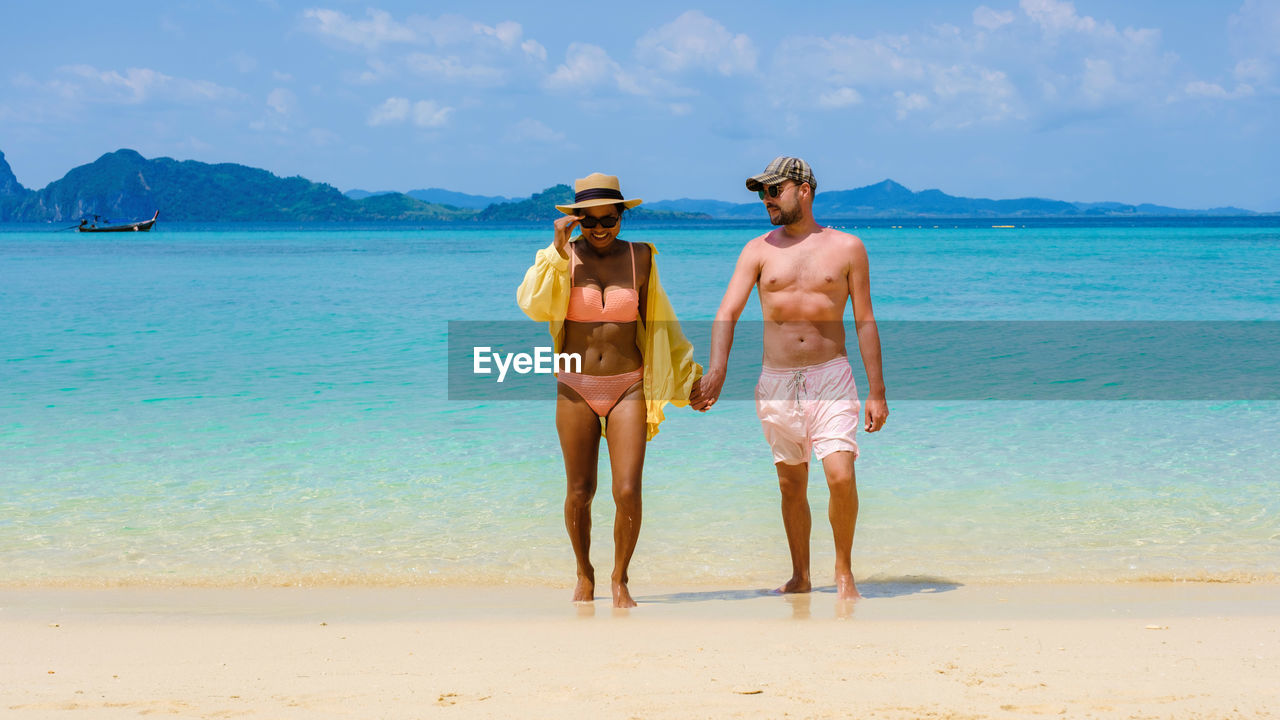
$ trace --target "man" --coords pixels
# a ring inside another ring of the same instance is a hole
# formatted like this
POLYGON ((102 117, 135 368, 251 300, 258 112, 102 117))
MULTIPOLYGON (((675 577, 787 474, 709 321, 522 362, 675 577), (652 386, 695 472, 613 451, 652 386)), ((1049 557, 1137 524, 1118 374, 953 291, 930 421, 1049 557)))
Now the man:
POLYGON ((858 343, 869 384, 864 427, 869 433, 878 431, 889 416, 882 373, 880 343, 871 304, 867 253, 858 237, 816 224, 811 207, 817 184, 810 166, 800 158, 778 157, 760 174, 746 180, 747 188, 759 193, 775 229, 750 241, 742 251, 716 317, 712 336, 710 367, 691 397, 695 408, 704 411, 716 402, 723 386, 736 323, 753 288, 757 286, 764 320, 762 373, 756 390, 757 410, 773 454, 781 491, 783 518, 793 566, 792 578, 777 590, 784 593, 810 592, 809 547, 811 519, 807 498, 808 464, 811 452, 821 460, 830 492, 829 514, 836 550, 835 574, 838 598, 851 601, 860 597, 851 571, 851 551, 858 509, 854 464, 858 451, 855 437, 859 420, 859 403, 845 347, 844 311, 851 298, 858 343))

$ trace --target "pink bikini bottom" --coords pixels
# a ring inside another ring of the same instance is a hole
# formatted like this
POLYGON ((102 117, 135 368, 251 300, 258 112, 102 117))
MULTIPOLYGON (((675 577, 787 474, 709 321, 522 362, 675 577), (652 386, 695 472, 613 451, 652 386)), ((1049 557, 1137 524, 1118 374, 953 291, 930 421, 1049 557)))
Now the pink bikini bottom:
POLYGON ((625 393, 638 382, 642 382, 644 376, 642 367, 626 373, 611 375, 590 375, 561 371, 557 376, 559 381, 575 391, 583 398, 598 416, 607 417, 609 413, 625 393))

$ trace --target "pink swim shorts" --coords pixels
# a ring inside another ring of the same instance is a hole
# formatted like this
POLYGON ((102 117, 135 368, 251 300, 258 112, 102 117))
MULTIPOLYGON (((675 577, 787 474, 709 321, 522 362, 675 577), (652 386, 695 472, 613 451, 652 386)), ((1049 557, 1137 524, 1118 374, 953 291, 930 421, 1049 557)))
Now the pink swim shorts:
POLYGON ((756 390, 756 405, 766 439, 771 446, 775 463, 796 464, 808 463, 811 452, 821 459, 836 451, 852 451, 857 458, 858 450, 856 436, 860 415, 860 405, 851 367, 846 356, 840 356, 828 362, 808 367, 781 369, 764 366, 756 390))

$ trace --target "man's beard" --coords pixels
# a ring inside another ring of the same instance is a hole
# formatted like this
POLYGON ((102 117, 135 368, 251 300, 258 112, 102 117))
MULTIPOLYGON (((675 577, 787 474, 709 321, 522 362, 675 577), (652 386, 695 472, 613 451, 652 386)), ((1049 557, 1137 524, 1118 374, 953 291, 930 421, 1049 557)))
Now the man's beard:
POLYGON ((789 211, 785 210, 777 205, 778 214, 775 220, 774 215, 770 215, 771 223, 776 226, 785 226, 797 221, 801 218, 801 213, 799 207, 793 208, 789 211))

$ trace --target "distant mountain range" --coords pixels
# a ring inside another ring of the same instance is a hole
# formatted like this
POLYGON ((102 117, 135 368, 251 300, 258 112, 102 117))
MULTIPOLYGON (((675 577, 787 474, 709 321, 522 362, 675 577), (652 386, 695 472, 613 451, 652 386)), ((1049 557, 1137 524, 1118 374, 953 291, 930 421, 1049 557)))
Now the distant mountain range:
MULTIPOLYGON (((236 164, 211 164, 165 158, 146 159, 134 150, 120 149, 76 168, 38 192, 21 186, 0 151, 0 222, 73 222, 96 216, 117 221, 148 217, 158 209, 162 220, 213 222, 218 221, 407 221, 420 222, 542 220, 561 216, 553 205, 572 201, 572 191, 564 185, 555 186, 524 200, 507 202, 507 198, 475 196, 435 189, 414 192, 451 203, 431 202, 399 192, 343 194, 333 187, 298 177, 282 178, 264 170, 236 164)), ((704 216, 678 211, 636 213, 635 217, 662 220, 708 219, 704 216)))
MULTIPOLYGON (((428 203, 480 210, 494 204, 508 203, 517 201, 517 199, 500 196, 492 196, 474 195, 437 188, 409 190, 403 194, 413 198, 428 203)), ((372 196, 391 194, 395 195, 396 191, 376 191, 372 192, 358 189, 353 189, 345 192, 346 196, 356 200, 362 200, 372 196)))
MULTIPOLYGON (((160 158, 146 159, 134 150, 122 149, 76 168, 39 191, 22 187, 0 151, 0 222, 75 222, 94 215, 120 221, 147 217, 159 209, 162 220, 195 221, 341 221, 488 222, 549 220, 560 216, 554 205, 572 202, 572 189, 559 184, 523 199, 466 194, 437 188, 399 192, 339 191, 332 186, 297 177, 282 178, 264 170, 236 164, 216 164, 160 158)), ((869 218, 967 218, 1187 216, 1250 216, 1258 213, 1234 207, 1188 210, 1146 204, 1076 203, 1035 198, 997 200, 954 197, 937 190, 914 192, 891 180, 860 188, 818 193, 813 209, 818 220, 869 218)), ((651 202, 628 213, 632 219, 669 221, 717 219, 764 220, 760 202, 735 203, 713 200, 681 199, 651 202)))
POLYGON ((361 201, 352 200, 330 185, 315 183, 301 177, 281 178, 267 171, 236 164, 210 164, 166 158, 147 159, 133 150, 123 149, 76 168, 38 192, 5 180, 12 177, 11 170, 0 153, 0 220, 24 222, 77 222, 80 218, 99 216, 119 221, 150 216, 158 209, 162 220, 197 221, 455 220, 471 216, 473 212, 426 203, 400 194, 371 197, 361 201))
MULTIPOLYGON (((929 217, 935 218, 1109 217, 1154 216, 1252 216, 1260 213, 1234 207, 1190 210, 1146 204, 1134 205, 1113 202, 1097 203, 1077 203, 1037 198, 998 200, 956 197, 935 189, 914 192, 887 178, 879 183, 849 190, 819 192, 814 199, 814 214, 817 219, 899 218, 929 217)), ((749 219, 763 217, 759 201, 737 204, 714 200, 679 199, 649 203, 650 209, 702 213, 718 219, 749 219)))

